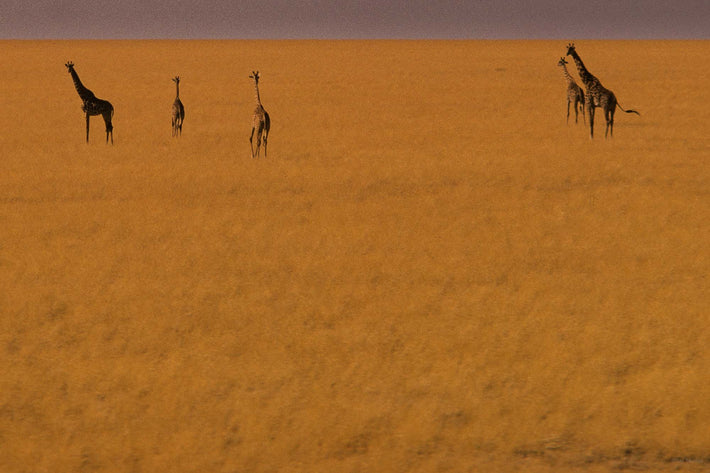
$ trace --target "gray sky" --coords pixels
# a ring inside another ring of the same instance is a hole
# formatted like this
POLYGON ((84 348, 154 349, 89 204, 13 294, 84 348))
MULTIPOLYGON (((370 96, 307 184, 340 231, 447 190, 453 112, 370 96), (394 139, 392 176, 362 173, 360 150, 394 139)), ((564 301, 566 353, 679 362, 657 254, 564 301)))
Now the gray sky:
POLYGON ((0 0, 0 38, 38 39, 191 38, 417 38, 526 39, 710 39, 710 0, 671 0, 667 1, 623 0, 389 0, 203 0, 0 0))

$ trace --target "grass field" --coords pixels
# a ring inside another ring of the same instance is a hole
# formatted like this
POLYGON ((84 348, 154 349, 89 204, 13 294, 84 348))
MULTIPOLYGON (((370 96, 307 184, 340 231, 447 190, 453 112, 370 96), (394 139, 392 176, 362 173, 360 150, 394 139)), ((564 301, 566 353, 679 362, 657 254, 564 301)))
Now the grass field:
POLYGON ((556 62, 565 54, 567 41, 489 42, 229 42, 4 42, 0 42, 4 63, 0 84, 0 472, 18 472, 605 472, 615 468, 651 471, 705 471, 710 468, 709 158, 710 42, 577 41, 577 50, 589 70, 640 116, 617 113, 613 140, 604 140, 600 113, 593 142, 582 123, 565 125, 565 84, 556 62), (102 119, 93 116, 88 146, 79 98, 63 63, 72 60, 85 86, 114 105, 114 146, 106 145, 102 119), (254 103, 251 70, 261 71, 261 99, 272 120, 268 159, 252 160, 248 140, 254 103), (182 139, 171 139, 172 76, 179 75, 186 114, 182 139))

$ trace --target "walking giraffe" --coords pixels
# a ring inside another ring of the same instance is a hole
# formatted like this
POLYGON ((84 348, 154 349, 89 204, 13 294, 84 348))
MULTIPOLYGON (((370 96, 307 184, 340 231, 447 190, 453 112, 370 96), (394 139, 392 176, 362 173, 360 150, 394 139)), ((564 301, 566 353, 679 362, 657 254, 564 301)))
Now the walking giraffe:
POLYGON ((614 115, 617 107, 626 113, 633 113, 640 115, 636 110, 624 110, 618 102, 613 92, 605 88, 596 77, 587 70, 577 52, 573 43, 567 45, 567 55, 571 55, 575 62, 580 77, 586 89, 585 100, 585 107, 589 116, 590 136, 593 140, 593 134, 595 107, 602 107, 606 121, 605 139, 608 135, 613 137, 613 131, 614 115))
POLYGON ((171 80, 176 83, 176 97, 173 103, 172 108, 172 136, 174 137, 179 135, 181 136, 182 125, 184 120, 185 112, 184 107, 179 97, 179 87, 180 77, 176 76, 171 80))
POLYGON ((91 116, 101 115, 104 120, 106 128, 106 141, 108 144, 109 134, 113 145, 113 130, 112 119, 114 111, 113 107, 110 102, 97 98, 92 91, 86 88, 81 82, 75 70, 72 61, 65 64, 73 80, 76 89, 82 101, 82 109, 85 113, 86 117, 86 141, 88 144, 89 138, 89 121, 91 116))
POLYGON ((583 119, 586 123, 584 116, 585 111, 584 98, 584 91, 578 85, 569 73, 566 67, 567 62, 562 56, 557 65, 561 67, 567 84, 567 124, 569 120, 570 110, 570 103, 573 103, 575 114, 575 123, 578 123, 578 105, 582 108, 583 119))
POLYGON ((252 152, 252 158, 258 157, 263 133, 264 152, 264 156, 267 157, 267 141, 270 128, 270 119, 269 115, 261 104, 259 92, 258 83, 260 77, 258 71, 253 71, 249 77, 254 79, 256 105, 252 119, 252 129, 250 137, 250 145, 252 152), (255 151, 252 143, 255 129, 257 133, 257 138, 256 149, 255 151))

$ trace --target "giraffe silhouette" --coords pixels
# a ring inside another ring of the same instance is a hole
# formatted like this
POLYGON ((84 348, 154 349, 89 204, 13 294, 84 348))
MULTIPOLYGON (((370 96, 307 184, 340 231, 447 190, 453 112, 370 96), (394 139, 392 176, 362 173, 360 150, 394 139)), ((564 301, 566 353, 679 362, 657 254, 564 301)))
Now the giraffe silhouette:
POLYGON ((580 105, 582 109, 583 120, 586 122, 585 118, 584 92, 575 81, 569 73, 566 67, 567 62, 562 56, 557 64, 562 68, 564 78, 567 84, 567 88, 566 92, 567 98, 567 124, 569 120, 570 110, 570 104, 573 104, 575 115, 575 123, 578 123, 578 109, 580 105))
POLYGON ((573 43, 567 45, 567 55, 574 59, 579 75, 586 89, 585 100, 585 107, 589 116, 590 136, 593 140, 593 134, 595 107, 601 107, 604 112, 606 122, 605 139, 608 135, 613 137, 613 131, 614 115, 617 107, 626 113, 634 113, 640 116, 640 113, 634 110, 625 110, 621 107, 612 91, 605 88, 597 78, 588 71, 577 52, 573 43))
POLYGON ((256 105, 252 119, 252 128, 250 138, 250 145, 252 152, 252 158, 260 156, 259 155, 260 146, 263 133, 264 155, 266 158, 267 154, 267 141, 270 128, 270 119, 269 115, 261 104, 259 92, 258 83, 260 77, 258 71, 253 71, 249 77, 254 80, 256 105), (256 151, 253 146, 253 140, 255 129, 257 133, 256 151))
POLYGON ((181 137, 182 125, 184 120, 185 112, 184 107, 179 97, 179 89, 180 77, 176 75, 172 80, 176 85, 176 97, 173 103, 172 108, 172 136, 174 137, 180 135, 181 137))
POLYGON ((97 98, 92 91, 84 86, 75 70, 72 61, 65 64, 72 78, 76 89, 82 102, 82 109, 85 113, 86 119, 86 141, 88 144, 89 138, 89 126, 90 116, 101 115, 104 119, 106 130, 106 141, 108 144, 109 136, 113 145, 113 129, 112 120, 114 109, 110 102, 97 98))

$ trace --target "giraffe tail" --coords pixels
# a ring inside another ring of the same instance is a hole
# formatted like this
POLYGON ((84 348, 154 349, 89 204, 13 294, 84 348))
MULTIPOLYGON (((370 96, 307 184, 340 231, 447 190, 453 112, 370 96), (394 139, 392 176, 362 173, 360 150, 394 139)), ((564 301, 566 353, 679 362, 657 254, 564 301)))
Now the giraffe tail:
POLYGON ((623 109, 619 103, 617 102, 616 106, 624 112, 627 113, 634 113, 640 116, 640 114, 638 111, 630 109, 628 110, 623 109))

